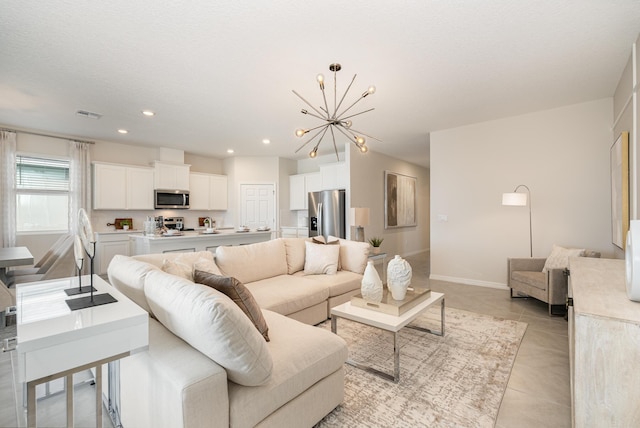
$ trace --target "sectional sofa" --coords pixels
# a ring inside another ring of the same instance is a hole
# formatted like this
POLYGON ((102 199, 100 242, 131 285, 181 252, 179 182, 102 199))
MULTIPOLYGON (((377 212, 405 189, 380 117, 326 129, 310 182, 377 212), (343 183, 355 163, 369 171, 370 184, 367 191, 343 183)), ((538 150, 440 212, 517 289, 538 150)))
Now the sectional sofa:
POLYGON ((324 246, 303 238, 282 238, 271 241, 236 247, 217 247, 215 257, 210 252, 156 254, 132 257, 116 256, 108 268, 110 283, 150 313, 149 349, 120 361, 121 417, 124 426, 185 427, 254 427, 312 426, 342 402, 344 395, 344 378, 343 365, 348 356, 345 341, 324 329, 312 326, 327 319, 331 307, 348 300, 358 292, 369 251, 368 244, 342 240, 324 246), (192 282, 195 271, 211 273, 237 279, 248 290, 259 307, 268 327, 268 342, 237 304, 224 294, 211 287, 192 282))

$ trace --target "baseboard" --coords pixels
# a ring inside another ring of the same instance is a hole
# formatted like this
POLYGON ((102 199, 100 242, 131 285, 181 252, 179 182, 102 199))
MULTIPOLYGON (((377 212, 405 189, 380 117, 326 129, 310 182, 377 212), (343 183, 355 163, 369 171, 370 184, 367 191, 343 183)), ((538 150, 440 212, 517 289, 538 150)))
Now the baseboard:
POLYGON ((493 282, 476 280, 472 279, 452 277, 448 276, 431 274, 429 278, 433 280, 438 280, 469 285, 479 286, 498 289, 505 290, 509 290, 509 288, 506 284, 493 282))

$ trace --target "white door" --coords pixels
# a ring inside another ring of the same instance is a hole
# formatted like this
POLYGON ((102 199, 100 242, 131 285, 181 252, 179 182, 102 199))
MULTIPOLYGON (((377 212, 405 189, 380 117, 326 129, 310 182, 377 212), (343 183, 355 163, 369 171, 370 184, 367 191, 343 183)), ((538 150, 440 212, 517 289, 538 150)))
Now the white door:
POLYGON ((241 224, 252 229, 266 226, 274 230, 275 228, 275 185, 271 184, 241 184, 241 224))

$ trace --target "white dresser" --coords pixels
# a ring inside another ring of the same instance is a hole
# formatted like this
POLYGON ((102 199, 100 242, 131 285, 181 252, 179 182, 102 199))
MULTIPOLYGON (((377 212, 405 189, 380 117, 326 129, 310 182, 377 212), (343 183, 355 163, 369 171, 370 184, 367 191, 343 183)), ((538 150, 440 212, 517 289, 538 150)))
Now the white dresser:
POLYGON ((570 259, 569 297, 573 302, 573 307, 569 306, 569 336, 572 402, 572 424, 576 427, 640 427, 640 408, 638 401, 640 394, 640 303, 628 300, 626 292, 624 260, 601 259, 580 257, 570 259))

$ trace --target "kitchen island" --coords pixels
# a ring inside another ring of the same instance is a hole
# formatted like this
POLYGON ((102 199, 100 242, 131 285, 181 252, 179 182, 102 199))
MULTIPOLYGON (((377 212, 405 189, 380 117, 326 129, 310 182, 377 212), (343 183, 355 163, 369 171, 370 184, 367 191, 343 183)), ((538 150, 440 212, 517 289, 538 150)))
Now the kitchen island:
POLYGON ((156 235, 152 236, 136 235, 129 235, 133 255, 175 252, 185 252, 210 251, 214 252, 218 246, 226 246, 243 245, 266 241, 272 239, 272 231, 258 231, 238 232, 231 229, 229 230, 220 230, 213 234, 208 234, 196 231, 192 232, 185 232, 181 235, 156 235))

